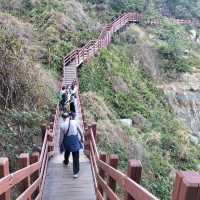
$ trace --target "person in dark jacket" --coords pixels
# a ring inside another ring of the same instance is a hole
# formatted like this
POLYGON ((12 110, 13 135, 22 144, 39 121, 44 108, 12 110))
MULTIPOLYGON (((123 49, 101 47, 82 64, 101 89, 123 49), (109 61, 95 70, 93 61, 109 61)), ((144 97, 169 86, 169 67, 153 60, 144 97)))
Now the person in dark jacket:
POLYGON ((59 103, 60 107, 60 110, 63 111, 65 110, 65 106, 67 99, 67 94, 66 90, 61 91, 61 92, 60 96, 61 94, 61 99, 59 103))
POLYGON ((81 142, 83 143, 83 135, 81 130, 76 120, 74 115, 72 115, 71 120, 68 114, 69 113, 64 113, 62 116, 63 120, 62 124, 60 126, 60 139, 59 143, 60 149, 60 153, 65 152, 64 155, 64 159, 63 163, 66 165, 70 164, 69 163, 69 157, 71 152, 72 152, 73 162, 73 171, 74 175, 73 176, 74 178, 78 178, 79 174, 80 167, 79 160, 79 150, 82 149, 82 145, 81 142), (79 134, 81 138, 81 141, 79 139, 79 134))
POLYGON ((76 115, 75 101, 75 100, 74 96, 71 96, 70 99, 70 115, 75 117, 76 115))

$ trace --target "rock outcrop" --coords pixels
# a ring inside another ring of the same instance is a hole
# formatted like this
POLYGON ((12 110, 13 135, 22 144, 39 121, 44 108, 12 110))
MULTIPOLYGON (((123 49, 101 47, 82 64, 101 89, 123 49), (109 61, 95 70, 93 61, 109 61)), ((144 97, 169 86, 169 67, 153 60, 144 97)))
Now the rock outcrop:
MULTIPOLYGON (((176 115, 185 123, 192 135, 196 136, 200 138, 200 73, 187 74, 187 73, 183 75, 182 75, 179 81, 173 82, 172 83, 163 85, 162 88, 164 91, 167 97, 169 103, 176 115)), ((195 142, 196 144, 196 140, 195 138, 195 142)), ((193 140, 194 142, 194 137, 193 140)))

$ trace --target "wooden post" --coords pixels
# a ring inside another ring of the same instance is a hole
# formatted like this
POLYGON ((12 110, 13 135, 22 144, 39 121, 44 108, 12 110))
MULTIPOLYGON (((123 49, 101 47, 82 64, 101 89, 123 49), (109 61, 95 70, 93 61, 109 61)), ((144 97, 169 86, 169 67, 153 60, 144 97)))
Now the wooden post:
POLYGON ((50 122, 50 130, 53 130, 54 122, 50 122))
MULTIPOLYGON (((114 168, 117 169, 118 163, 119 158, 118 157, 117 155, 110 155, 109 157, 108 164, 114 168)), ((108 178, 108 184, 111 189, 115 192, 116 190, 116 182, 110 175, 108 178)), ((110 200, 109 197, 108 200, 110 200)))
POLYGON ((89 141, 90 143, 90 133, 89 128, 88 126, 85 130, 85 138, 84 149, 84 153, 89 157, 90 146, 89 141))
POLYGON ((85 117, 84 110, 82 110, 82 117, 83 121, 85 121, 85 117))
POLYGON ((101 40, 102 39, 98 40, 98 48, 101 49, 101 40))
POLYGON ((172 200, 177 200, 180 192, 180 186, 183 178, 183 174, 181 172, 177 172, 176 174, 176 178, 174 183, 172 196, 172 200))
POLYGON ((97 133, 96 128, 97 130, 97 124, 96 123, 92 123, 91 127, 92 129, 93 135, 96 142, 97 137, 97 133))
MULTIPOLYGON (((100 156, 100 160, 104 161, 105 163, 106 161, 106 159, 107 157, 105 153, 101 153, 100 156)), ((99 169, 99 174, 103 180, 104 178, 105 180, 105 171, 104 171, 101 169, 99 169)), ((100 184, 98 184, 98 188, 100 192, 102 195, 103 197, 104 193, 103 189, 100 184)))
POLYGON ((84 63, 84 58, 85 54, 84 56, 85 52, 85 48, 82 49, 82 55, 83 53, 82 57, 83 55, 83 61, 84 63))
MULTIPOLYGON (((35 163, 39 161, 39 152, 35 152, 31 155, 30 159, 30 163, 32 164, 35 163)), ((32 174, 31 179, 31 183, 33 183, 36 179, 37 181, 37 179, 39 176, 39 170, 38 170, 32 174)), ((35 191, 34 193, 34 197, 36 197, 39 193, 40 189, 40 185, 35 191)))
POLYGON ((55 114, 53 112, 51 115, 50 121, 53 122, 54 122, 55 118, 55 114))
POLYGON ((90 47, 88 47, 87 52, 87 63, 90 56, 90 47))
POLYGON ((83 119, 84 131, 84 136, 86 134, 87 124, 88 123, 84 120, 83 119))
MULTIPOLYGON (((54 122, 53 122, 55 117, 55 115, 51 120, 50 124, 50 128, 49 132, 52 134, 50 135, 54 134, 53 130, 54 126, 54 122)), ((48 152, 53 152, 54 150, 54 146, 49 146, 48 148, 48 152)), ((48 136, 48 142, 53 142, 53 137, 49 135, 48 136)))
POLYGON ((78 66, 80 62, 80 54, 78 53, 80 53, 78 49, 77 58, 77 62, 78 66))
POLYGON ((43 141, 44 141, 46 130, 46 124, 42 124, 41 127, 42 142, 43 141))
POLYGON ((95 50, 96 52, 95 48, 95 44, 93 44, 93 55, 95 55, 95 50))
MULTIPOLYGON (((139 184, 141 179, 142 169, 142 165, 140 161, 138 160, 132 160, 134 159, 128 161, 128 167, 127 176, 139 184)), ((125 200, 134 200, 130 195, 125 192, 125 200)))
MULTIPOLYGON (((1 158, 0 159, 0 178, 4 177, 8 175, 9 175, 9 162, 8 158, 4 157, 3 157, 1 158)), ((0 196, 0 200, 9 200, 11 199, 10 190, 7 191, 7 192, 1 195, 0 196)))
POLYGON ((199 200, 200 198, 200 174, 196 172, 189 171, 187 172, 177 172, 172 196, 172 200, 199 200))
MULTIPOLYGON (((21 154, 20 155, 19 160, 20 168, 24 168, 30 165, 30 161, 29 154, 27 153, 23 153, 21 154)), ((23 192, 30 186, 30 175, 27 175, 27 178, 26 178, 21 182, 20 187, 20 191, 23 192)), ((31 198, 31 196, 29 196, 28 200, 32 199, 31 198)))
MULTIPOLYGON (((48 134, 47 138, 47 142, 48 142, 52 143, 53 141, 53 136, 52 138, 53 131, 51 123, 50 124, 50 129, 48 130, 50 134, 48 134)), ((54 146, 52 146, 48 145, 48 152, 53 152, 54 150, 54 146)))
POLYGON ((55 107, 51 109, 51 114, 54 114, 55 116, 56 112, 56 108, 55 107))
POLYGON ((110 43, 110 32, 108 30, 107 34, 108 40, 108 46, 110 43))

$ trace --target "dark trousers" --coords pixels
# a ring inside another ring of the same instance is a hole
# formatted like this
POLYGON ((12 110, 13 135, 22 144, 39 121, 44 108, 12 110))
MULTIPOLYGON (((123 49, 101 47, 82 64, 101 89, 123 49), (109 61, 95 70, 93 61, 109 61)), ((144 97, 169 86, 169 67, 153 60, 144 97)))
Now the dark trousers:
MULTIPOLYGON (((79 151, 75 151, 77 152, 72 152, 73 162, 73 173, 76 174, 78 173, 80 169, 79 158, 79 151)), ((65 159, 65 163, 68 164, 69 163, 69 159, 70 153, 71 152, 65 151, 64 157, 65 159)))
POLYGON ((70 105, 70 112, 72 113, 76 113, 75 107, 75 103, 73 102, 71 102, 70 105))

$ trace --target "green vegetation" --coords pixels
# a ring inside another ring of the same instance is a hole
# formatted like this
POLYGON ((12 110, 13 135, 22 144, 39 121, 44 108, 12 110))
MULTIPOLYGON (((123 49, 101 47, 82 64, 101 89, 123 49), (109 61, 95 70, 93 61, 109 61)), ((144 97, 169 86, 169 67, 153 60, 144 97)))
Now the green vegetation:
POLYGON ((196 0, 179 0, 173 1, 175 0, 168 0, 170 1, 165 1, 169 10, 170 10, 172 15, 174 15, 178 18, 189 18, 193 17, 196 18, 200 18, 200 14, 199 12, 200 6, 200 2, 196 0))
POLYGON ((28 40, 33 37, 31 27, 20 23, 18 24, 15 18, 13 18, 8 15, 1 15, 1 17, 8 20, 7 24, 3 24, 1 27, 0 36, 0 55, 1 59, 0 64, 0 80, 1 84, 0 89, 0 132, 0 156, 7 156, 10 158, 11 170, 16 169, 16 164, 15 160, 19 154, 25 151, 31 152, 33 145, 41 145, 40 124, 48 119, 49 114, 48 110, 55 106, 56 101, 55 96, 55 83, 52 75, 47 71, 41 68, 40 64, 35 62, 35 52, 32 50, 35 43, 28 40), (16 22, 14 27, 10 26, 11 22, 16 22), (24 34, 29 34, 28 37, 24 34), (18 32, 19 29, 22 32, 18 32))
POLYGON ((94 18, 98 17, 98 21, 99 20, 102 22, 107 22, 112 20, 117 17, 122 13, 135 10, 136 11, 141 12, 144 10, 145 4, 145 0, 111 0, 107 1, 103 0, 83 0, 84 4, 85 4, 87 9, 86 9, 90 16, 94 17, 94 18))
POLYGON ((0 54, 1 58, 0 67, 1 72, 0 77, 1 86, 0 87, 0 100, 1 104, 0 108, 1 112, 0 117, 1 122, 0 127, 1 140, 0 147, 0 156, 9 156, 12 161, 11 165, 14 166, 16 156, 25 151, 31 151, 33 144, 40 145, 40 125, 48 119, 49 111, 57 102, 56 95, 57 86, 55 78, 57 78, 62 64, 63 57, 74 48, 81 46, 87 42, 91 37, 95 37, 96 33, 92 27, 95 23, 84 11, 83 5, 77 1, 43 0, 39 1, 25 0, 19 0, 10 1, 0 0, 0 54), (9 144, 8 146, 3 144, 9 144))
POLYGON ((171 72, 173 71, 178 72, 186 72, 191 71, 191 67, 190 63, 191 57, 190 51, 192 44, 188 34, 187 33, 182 26, 178 26, 168 21, 166 21, 162 23, 160 27, 155 29, 154 31, 157 35, 158 36, 158 40, 161 40, 158 49, 159 56, 162 62, 162 67, 166 73, 167 71, 171 72))
MULTIPOLYGON (((171 111, 164 95, 161 90, 157 89, 146 66, 155 67, 154 61, 149 58, 159 56, 161 50, 160 45, 171 37, 167 34, 168 38, 163 38, 167 31, 173 35, 173 26, 163 31, 162 26, 158 35, 156 29, 156 36, 152 36, 153 32, 151 29, 149 31, 153 39, 151 39, 146 32, 138 27, 131 27, 127 33, 115 38, 114 44, 111 44, 108 50, 102 50, 99 57, 94 58, 91 63, 81 68, 80 75, 80 84, 86 110, 87 119, 97 121, 99 128, 100 140, 99 147, 106 152, 119 154, 121 163, 120 168, 125 171, 128 158, 141 159, 144 167, 142 184, 157 196, 164 200, 170 199, 172 184, 175 174, 175 169, 191 169, 195 170, 198 163, 198 156, 199 146, 193 147, 189 141, 187 132, 171 111), (130 118, 135 121, 134 128, 127 128, 120 125, 119 118, 130 118), (139 57, 144 48, 146 52, 155 50, 155 54, 144 57, 139 57), (154 38, 157 36, 162 37, 162 40, 154 38)), ((171 59, 161 57, 159 64, 161 69, 170 70, 164 64, 163 59, 171 59)), ((175 71, 179 72, 188 70, 179 65, 180 69, 175 67, 175 71)), ((179 39, 173 38, 175 42, 174 45, 179 44, 179 39)), ((180 55, 174 58, 175 62, 180 55)))

